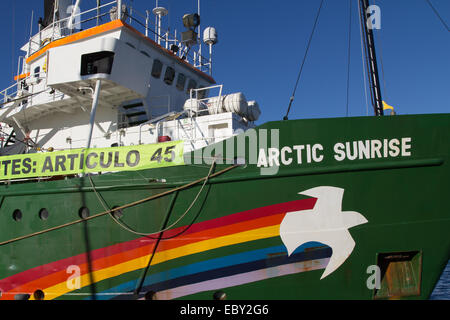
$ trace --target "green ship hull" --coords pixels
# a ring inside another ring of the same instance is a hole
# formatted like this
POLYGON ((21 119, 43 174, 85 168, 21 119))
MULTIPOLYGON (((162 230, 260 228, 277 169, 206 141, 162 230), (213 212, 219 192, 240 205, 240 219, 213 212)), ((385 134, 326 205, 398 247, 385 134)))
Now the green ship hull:
POLYGON ((450 194, 450 114, 427 115, 299 120, 270 122, 256 128, 258 145, 262 145, 262 134, 267 134, 268 148, 257 148, 256 159, 252 159, 252 137, 248 134, 244 165, 221 164, 219 159, 238 146, 238 137, 212 148, 216 163, 207 162, 211 147, 187 156, 194 163, 172 167, 97 175, 89 177, 5 184, 0 187, 0 299, 211 299, 225 296, 230 299, 428 299, 450 256, 450 205, 447 198, 450 194), (324 199, 301 193, 310 190, 319 190, 328 194, 324 199), (331 192, 341 192, 343 202, 332 204, 331 192), (359 222, 344 224, 346 215, 360 218, 359 222), (88 208, 91 215, 80 217, 81 208, 88 208), (206 160, 196 164, 199 153, 206 160), (275 144, 273 133, 279 136, 279 144, 275 144), (119 206, 112 214, 107 211, 119 206))

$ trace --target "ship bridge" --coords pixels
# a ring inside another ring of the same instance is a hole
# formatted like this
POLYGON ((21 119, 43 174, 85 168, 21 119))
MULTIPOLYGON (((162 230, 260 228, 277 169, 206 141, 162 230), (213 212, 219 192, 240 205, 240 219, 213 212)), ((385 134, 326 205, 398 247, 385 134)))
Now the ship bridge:
MULTIPOLYGON (((39 29, 21 49, 25 54, 19 61, 19 68, 13 85, 0 93, 3 103, 0 109, 0 121, 11 125, 16 140, 26 139, 36 151, 43 148, 62 149, 89 146, 92 139, 94 147, 99 147, 154 142, 154 132, 147 133, 146 139, 142 134, 142 124, 152 124, 168 117, 175 118, 186 114, 185 101, 194 98, 202 102, 209 93, 209 88, 215 84, 212 74, 212 45, 218 41, 214 28, 205 28, 204 41, 209 47, 209 58, 202 57, 198 34, 200 21, 198 14, 186 14, 183 18, 184 32, 175 32, 163 31, 162 20, 167 13, 165 8, 160 7, 141 13, 123 1, 112 1, 81 11, 79 0, 73 5, 71 0, 45 1, 45 18, 39 20, 39 29), (156 23, 151 23, 152 14, 156 23)), ((223 130, 226 120, 227 136, 243 123, 242 116, 228 116, 210 125, 205 124, 203 131, 212 132, 223 130)), ((24 144, 17 143, 14 151, 2 149, 1 154, 28 152, 24 144)), ((194 133, 177 136, 196 140, 194 133)), ((199 125, 193 123, 194 132, 199 125)))
POLYGON ((180 48, 183 44, 174 40, 169 51, 169 40, 165 47, 148 36, 150 30, 149 17, 142 33, 132 25, 137 20, 138 12, 133 10, 134 16, 130 15, 124 6, 123 19, 117 19, 116 1, 97 7, 95 21, 106 14, 111 21, 81 31, 81 26, 89 21, 93 21, 92 17, 87 17, 83 21, 84 15, 89 15, 89 11, 75 16, 80 22, 69 27, 69 17, 64 17, 64 1, 59 0, 58 14, 64 18, 51 23, 31 38, 29 42, 21 49, 28 53, 23 60, 22 73, 16 76, 16 96, 3 92, 4 102, 15 100, 0 110, 0 120, 6 122, 34 120, 55 112, 72 113, 78 111, 83 104, 90 105, 91 99, 89 94, 98 79, 102 80, 100 107, 121 107, 129 102, 134 105, 140 103, 145 114, 144 121, 172 110, 181 110, 184 102, 189 96, 190 89, 207 86, 215 83, 212 77, 190 63, 180 48), (26 104, 26 110, 17 107, 26 104))

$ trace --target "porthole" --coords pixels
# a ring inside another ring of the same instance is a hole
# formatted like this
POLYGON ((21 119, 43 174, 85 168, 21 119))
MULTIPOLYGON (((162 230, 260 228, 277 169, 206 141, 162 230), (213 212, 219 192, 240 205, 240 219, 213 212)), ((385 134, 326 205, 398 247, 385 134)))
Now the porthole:
POLYGON ((49 216, 49 213, 47 209, 46 208, 42 208, 39 212, 39 218, 42 220, 47 220, 49 216))
POLYGON ((86 207, 81 207, 78 212, 80 217, 80 218, 84 219, 88 218, 90 214, 90 210, 86 207))
POLYGON ((38 289, 39 290, 36 290, 33 294, 34 299, 37 300, 44 300, 45 296, 44 292, 42 290, 38 289))
POLYGON ((22 218, 22 213, 20 209, 16 209, 15 211, 14 209, 13 215, 13 219, 16 221, 20 221, 22 218))

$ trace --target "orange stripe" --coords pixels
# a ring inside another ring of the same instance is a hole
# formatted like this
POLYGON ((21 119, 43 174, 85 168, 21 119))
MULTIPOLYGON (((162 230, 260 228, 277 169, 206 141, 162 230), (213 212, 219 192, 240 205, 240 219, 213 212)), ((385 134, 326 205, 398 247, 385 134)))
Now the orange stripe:
MULTIPOLYGON (((284 213, 272 215, 243 222, 216 228, 204 230, 169 240, 171 241, 161 241, 157 252, 161 252, 200 241, 250 230, 273 225, 279 225, 285 214, 284 213)), ((91 271, 93 272, 99 270, 109 267, 150 254, 154 243, 152 244, 95 260, 92 263, 92 269, 89 270, 87 262, 77 265, 80 269, 80 276, 84 275, 91 271)), ((15 293, 24 292, 33 292, 39 288, 42 290, 60 283, 66 282, 70 275, 66 273, 66 268, 43 277, 24 284, 15 288, 7 293, 5 292, 2 300, 13 299, 15 293)), ((83 287, 88 284, 82 284, 83 287)), ((166 260, 170 260, 169 256, 166 260)))
POLYGON ((273 215, 255 219, 229 225, 212 229, 208 229, 184 236, 178 237, 180 238, 175 238, 170 241, 162 241, 159 246, 157 252, 164 251, 196 242, 209 239, 223 236, 231 234, 273 225, 279 225, 284 217, 285 213, 273 215))
POLYGON ((214 79, 205 73, 195 68, 191 65, 185 61, 175 55, 170 51, 164 48, 134 28, 120 20, 114 20, 114 21, 82 31, 77 33, 54 41, 50 43, 26 59, 27 64, 39 57, 43 54, 50 49, 71 43, 90 37, 112 30, 122 27, 125 27, 137 34, 165 53, 175 58, 184 65, 188 67, 209 81, 215 83, 214 79))
MULTIPOLYGON (((74 264, 80 268, 80 276, 86 274, 90 271, 92 272, 106 268, 130 260, 147 255, 151 252, 153 243, 150 245, 141 247, 92 261, 92 269, 90 270, 89 269, 88 263, 74 264)), ((64 269, 26 283, 11 290, 8 293, 13 295, 11 297, 7 297, 4 293, 4 299, 12 299, 15 293, 29 292, 33 292, 38 289, 43 290, 56 284, 66 282, 71 275, 67 273, 66 268, 64 269)), ((82 284, 82 286, 86 286, 88 284, 82 284)))
POLYGON ((23 79, 30 76, 30 72, 22 74, 18 75, 20 76, 15 76, 14 79, 15 81, 23 79))
POLYGON ((125 26, 121 20, 114 20, 114 21, 82 31, 77 33, 54 41, 50 43, 26 59, 26 63, 30 64, 29 63, 39 57, 44 53, 50 49, 56 47, 64 45, 84 39, 90 37, 112 30, 125 26))

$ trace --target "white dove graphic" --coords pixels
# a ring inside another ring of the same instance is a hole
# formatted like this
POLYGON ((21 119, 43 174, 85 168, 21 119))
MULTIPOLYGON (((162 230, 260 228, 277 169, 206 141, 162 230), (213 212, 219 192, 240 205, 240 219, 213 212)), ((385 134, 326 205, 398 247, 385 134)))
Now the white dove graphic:
POLYGON ((298 193, 316 198, 318 198, 313 209, 293 212, 288 212, 283 219, 280 225, 280 236, 287 249, 289 257, 301 244, 313 241, 322 243, 332 248, 332 255, 326 268, 320 279, 324 278, 333 272, 349 257, 355 246, 355 242, 348 231, 349 228, 369 222, 368 220, 358 212, 350 211, 346 211, 342 212, 342 201, 344 189, 336 187, 326 186, 320 186, 298 193))

